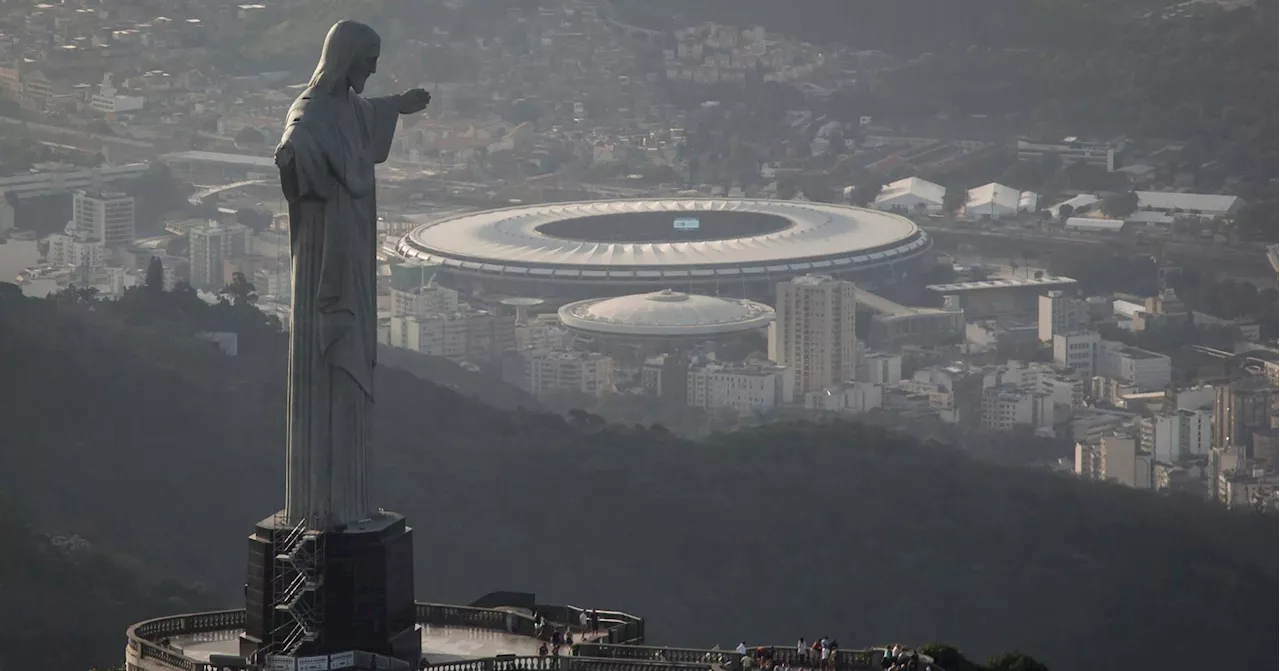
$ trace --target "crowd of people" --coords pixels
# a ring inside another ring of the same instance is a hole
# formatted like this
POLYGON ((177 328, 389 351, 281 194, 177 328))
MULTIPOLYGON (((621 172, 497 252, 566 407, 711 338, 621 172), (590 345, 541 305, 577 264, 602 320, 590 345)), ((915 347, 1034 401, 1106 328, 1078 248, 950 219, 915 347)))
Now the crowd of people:
MULTIPOLYGON (((573 633, 570 625, 558 625, 550 623, 540 614, 534 615, 535 636, 542 641, 538 653, 540 657, 559 657, 563 648, 568 648, 573 655, 575 643, 573 633)), ((600 618, 598 612, 593 609, 579 612, 580 640, 585 640, 588 635, 598 635, 600 630, 600 618)))
MULTIPOLYGON (((794 656, 778 653, 777 649, 770 647, 749 648, 744 640, 734 650, 741 658, 740 668, 746 670, 758 669, 762 671, 807 671, 814 669, 821 671, 838 671, 840 644, 833 638, 824 636, 811 642, 803 638, 797 640, 794 656)), ((917 653, 895 643, 893 647, 885 649, 880 666, 886 671, 931 671, 931 666, 926 662, 922 661, 917 653)))

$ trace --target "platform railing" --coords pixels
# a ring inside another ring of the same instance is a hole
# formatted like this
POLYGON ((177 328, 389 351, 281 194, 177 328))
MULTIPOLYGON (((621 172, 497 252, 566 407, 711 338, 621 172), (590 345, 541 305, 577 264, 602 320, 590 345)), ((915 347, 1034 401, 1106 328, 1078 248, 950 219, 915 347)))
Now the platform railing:
MULTIPOLYGON (((574 646, 573 654, 559 657, 518 657, 510 656, 435 664, 430 667, 434 671, 701 671, 715 667, 737 670, 742 658, 735 651, 643 646, 644 620, 622 612, 595 610, 604 638, 574 646)), ((165 644, 169 639, 179 637, 201 640, 223 640, 236 637, 245 625, 245 611, 241 609, 179 615, 148 620, 130 627, 127 633, 129 653, 144 668, 162 667, 184 671, 217 671, 212 665, 184 656, 181 651, 165 644)), ((418 602, 415 607, 417 624, 442 627, 464 627, 525 636, 534 636, 534 617, 522 612, 500 608, 485 608, 418 602)), ((834 666, 837 671, 861 671, 878 668, 884 653, 880 650, 838 650, 834 666)), ((577 626, 585 609, 574 606, 538 606, 533 609, 550 622, 577 626)), ((765 646, 766 650, 776 662, 802 667, 814 666, 792 646, 765 646)))

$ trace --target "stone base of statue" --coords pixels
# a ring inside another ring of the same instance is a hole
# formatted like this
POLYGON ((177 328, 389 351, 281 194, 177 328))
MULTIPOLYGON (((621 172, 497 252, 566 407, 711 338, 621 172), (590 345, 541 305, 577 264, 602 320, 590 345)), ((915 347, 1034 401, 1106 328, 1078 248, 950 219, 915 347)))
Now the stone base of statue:
POLYGON ((421 656, 421 635, 416 616, 413 565, 412 530, 401 515, 385 511, 339 530, 315 531, 287 523, 282 513, 260 521, 249 539, 248 579, 246 585, 246 627, 241 639, 241 655, 256 655, 261 663, 265 655, 280 655, 297 658, 341 654, 354 651, 402 660, 416 670, 421 656))

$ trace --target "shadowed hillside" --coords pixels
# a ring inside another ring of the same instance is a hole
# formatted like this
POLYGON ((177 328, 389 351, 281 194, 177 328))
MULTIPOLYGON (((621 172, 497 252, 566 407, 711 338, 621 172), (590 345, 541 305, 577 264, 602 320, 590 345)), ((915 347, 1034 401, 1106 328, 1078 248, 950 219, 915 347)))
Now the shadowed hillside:
MULTIPOLYGON (((575 427, 556 416, 495 409, 394 369, 379 368, 376 466, 378 503, 406 514, 417 531, 418 598, 462 602, 496 589, 533 589, 550 600, 625 609, 647 616, 652 641, 676 645, 731 645, 740 639, 788 642, 799 636, 837 635, 847 648, 892 640, 946 640, 978 658, 1016 646, 1060 671, 1103 668, 1179 668, 1227 650, 1254 669, 1274 655, 1277 535, 1274 520, 1038 472, 1004 469, 868 427, 842 424, 778 424, 691 444, 660 429, 575 427)), ((135 556, 160 574, 207 583, 227 607, 240 599, 247 532, 282 501, 285 355, 278 334, 248 306, 199 307, 182 295, 133 293, 117 305, 0 297, 0 365, 10 381, 1 411, 0 487, 14 495, 48 533, 80 533, 99 547, 135 556), (242 356, 230 359, 188 334, 212 327, 242 331, 242 356)))

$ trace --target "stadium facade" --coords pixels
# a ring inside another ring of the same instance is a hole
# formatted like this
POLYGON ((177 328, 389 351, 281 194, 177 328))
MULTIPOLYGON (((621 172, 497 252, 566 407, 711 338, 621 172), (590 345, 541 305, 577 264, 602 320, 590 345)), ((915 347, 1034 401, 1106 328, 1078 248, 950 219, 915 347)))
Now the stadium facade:
POLYGON ((439 265, 441 279, 461 290, 566 300, 672 289, 697 294, 762 298, 770 295, 774 284, 803 274, 819 273, 857 281, 862 286, 873 288, 892 284, 934 263, 930 237, 910 220, 891 213, 833 204, 791 201, 711 198, 686 199, 670 198, 551 203, 490 210, 450 217, 418 227, 400 241, 396 250, 405 257, 439 265))

